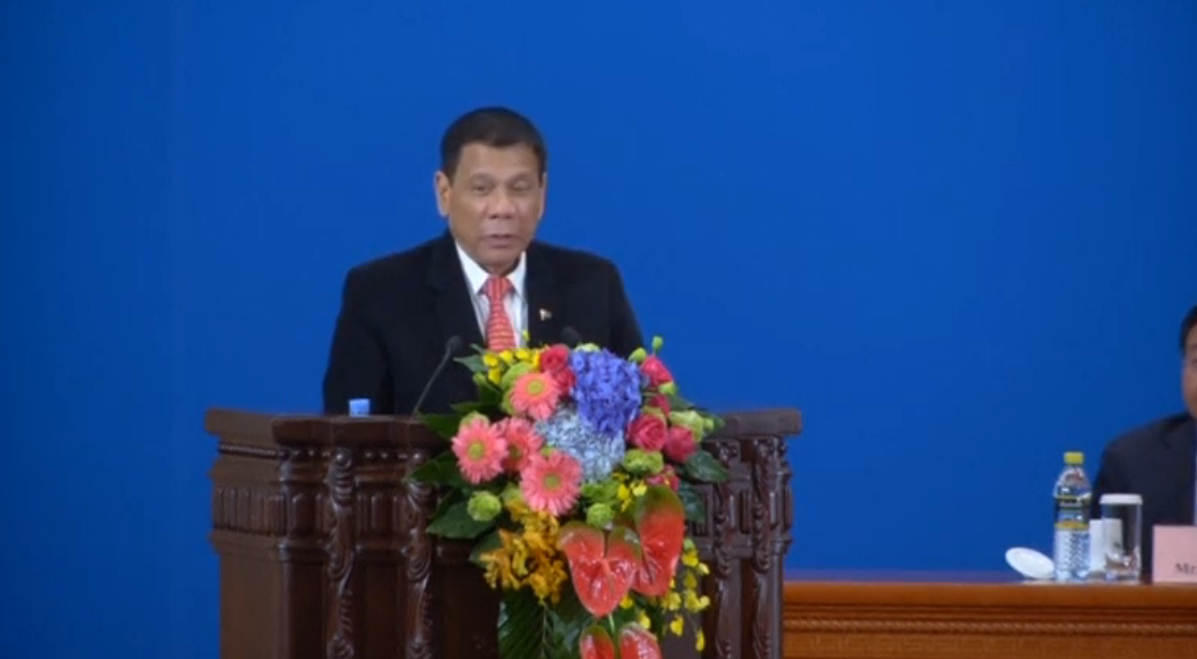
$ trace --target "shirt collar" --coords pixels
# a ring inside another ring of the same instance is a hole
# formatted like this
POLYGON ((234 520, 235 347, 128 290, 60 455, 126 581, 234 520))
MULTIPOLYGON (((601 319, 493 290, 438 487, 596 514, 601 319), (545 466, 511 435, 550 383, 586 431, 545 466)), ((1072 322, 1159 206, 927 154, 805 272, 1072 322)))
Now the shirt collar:
MULTIPOLYGON (((486 271, 466 253, 459 243, 455 241, 455 245, 461 264, 472 294, 476 295, 482 293, 486 281, 490 278, 490 274, 486 271)), ((522 298, 524 294, 526 267, 526 252, 521 254, 514 270, 505 277, 511 282, 514 294, 522 298)))

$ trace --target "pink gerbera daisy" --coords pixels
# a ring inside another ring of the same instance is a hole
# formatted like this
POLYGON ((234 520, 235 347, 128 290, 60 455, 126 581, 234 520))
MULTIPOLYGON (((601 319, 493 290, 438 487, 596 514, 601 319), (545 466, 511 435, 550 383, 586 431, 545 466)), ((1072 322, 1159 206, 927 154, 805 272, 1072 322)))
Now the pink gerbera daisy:
POLYGON ((452 448, 457 457, 462 475, 471 483, 478 484, 488 480, 502 473, 502 463, 508 452, 507 442, 485 416, 473 415, 461 423, 456 434, 452 440, 452 448))
POLYGON ((553 451, 548 456, 538 453, 531 454, 521 476, 521 493, 532 510, 547 512, 555 516, 560 516, 570 510, 578 499, 583 473, 580 463, 572 456, 562 451, 553 451))
POLYGON ((537 433, 529 422, 523 419, 514 417, 502 420, 497 425, 497 429, 507 442, 509 451, 508 456, 504 461, 504 468, 512 472, 519 472, 526 466, 529 456, 540 450, 543 445, 543 438, 537 433))
POLYGON ((525 414, 534 419, 543 420, 552 415, 560 397, 560 389, 553 377, 548 374, 537 372, 528 372, 515 380, 509 394, 511 406, 517 414, 525 414))

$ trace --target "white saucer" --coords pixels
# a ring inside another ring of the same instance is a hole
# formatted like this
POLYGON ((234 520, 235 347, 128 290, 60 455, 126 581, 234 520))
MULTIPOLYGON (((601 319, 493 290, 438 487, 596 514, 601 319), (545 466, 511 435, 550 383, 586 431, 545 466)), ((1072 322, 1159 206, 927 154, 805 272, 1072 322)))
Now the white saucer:
POLYGON ((1035 550, 1023 547, 1015 547, 1008 550, 1005 555, 1008 564, 1023 576, 1030 579, 1045 580, 1053 578, 1054 574, 1054 563, 1049 557, 1035 550))

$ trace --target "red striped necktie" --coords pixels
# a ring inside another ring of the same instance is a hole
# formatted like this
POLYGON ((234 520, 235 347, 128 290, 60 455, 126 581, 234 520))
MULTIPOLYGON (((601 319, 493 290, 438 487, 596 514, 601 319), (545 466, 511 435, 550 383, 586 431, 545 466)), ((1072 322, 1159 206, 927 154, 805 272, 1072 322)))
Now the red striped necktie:
POLYGON ((489 302, 489 313, 486 324, 486 330, 487 350, 494 352, 500 352, 504 350, 512 350, 516 348, 516 339, 511 321, 506 312, 505 301, 507 295, 513 287, 510 281, 504 277, 491 277, 486 281, 483 291, 489 302))

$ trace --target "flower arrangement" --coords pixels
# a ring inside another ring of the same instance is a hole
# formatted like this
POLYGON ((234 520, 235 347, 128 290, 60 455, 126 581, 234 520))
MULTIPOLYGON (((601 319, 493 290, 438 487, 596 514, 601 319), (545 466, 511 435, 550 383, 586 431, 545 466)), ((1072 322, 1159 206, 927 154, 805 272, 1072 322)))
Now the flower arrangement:
POLYGON ((681 635, 688 619, 696 629, 695 640, 700 652, 705 642, 697 617, 710 603, 699 591, 700 577, 708 573, 684 524, 703 515, 694 484, 725 481, 726 470, 699 442, 722 422, 681 398, 672 375, 658 354, 664 342, 657 336, 649 352, 641 348, 625 359, 590 343, 571 349, 562 344, 492 353, 476 347, 478 354, 456 360, 471 368, 479 399, 455 405, 453 414, 425 416, 427 425, 451 441, 451 448, 413 472, 411 479, 441 487, 444 495, 427 529, 428 534, 474 542, 471 560, 481 568, 487 582, 504 594, 496 632, 503 659, 581 658, 661 659, 659 638, 664 632, 681 635))

